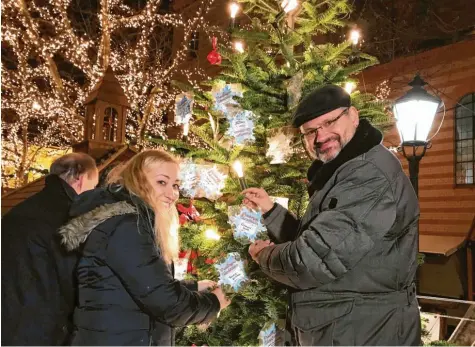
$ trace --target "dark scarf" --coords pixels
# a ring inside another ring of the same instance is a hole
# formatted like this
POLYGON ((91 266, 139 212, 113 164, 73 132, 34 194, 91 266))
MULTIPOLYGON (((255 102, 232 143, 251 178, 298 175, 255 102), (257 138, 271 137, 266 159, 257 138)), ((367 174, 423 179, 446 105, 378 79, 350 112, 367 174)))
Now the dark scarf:
POLYGON ((312 196, 314 192, 323 188, 323 187, 339 167, 348 161, 357 157, 367 152, 375 146, 381 143, 383 137, 381 132, 375 128, 365 119, 361 119, 353 137, 341 151, 336 158, 324 164, 323 162, 317 159, 311 165, 307 173, 307 177, 309 181, 308 188, 309 196, 312 196))

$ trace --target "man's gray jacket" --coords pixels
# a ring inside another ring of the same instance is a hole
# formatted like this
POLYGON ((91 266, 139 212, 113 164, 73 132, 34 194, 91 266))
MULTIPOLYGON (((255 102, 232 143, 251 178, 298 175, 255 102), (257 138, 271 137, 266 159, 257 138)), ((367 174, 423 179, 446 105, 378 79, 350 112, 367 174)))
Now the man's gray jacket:
POLYGON ((258 261, 263 271, 272 278, 293 288, 289 305, 292 326, 299 345, 420 345, 420 316, 413 283, 417 267, 419 207, 416 195, 397 158, 379 143, 366 152, 340 165, 324 185, 312 195, 305 215, 299 221, 278 204, 264 219, 270 235, 278 244, 266 248, 258 254, 258 261))

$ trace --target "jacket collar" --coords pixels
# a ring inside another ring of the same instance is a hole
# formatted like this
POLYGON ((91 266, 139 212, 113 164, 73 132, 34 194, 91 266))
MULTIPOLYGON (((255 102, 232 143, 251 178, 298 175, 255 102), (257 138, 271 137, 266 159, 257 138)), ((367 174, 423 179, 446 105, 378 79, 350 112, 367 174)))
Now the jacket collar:
POLYGON ((45 189, 47 190, 60 191, 64 192, 67 197, 68 197, 70 201, 73 201, 78 195, 74 189, 65 181, 57 175, 51 174, 47 176, 46 175, 45 184, 45 189))
POLYGON ((374 147, 382 142, 382 133, 371 125, 366 119, 361 119, 354 136, 341 151, 336 158, 326 163, 319 160, 315 160, 310 167, 307 173, 307 177, 309 181, 308 188, 309 197, 311 196, 317 191, 322 189, 323 187, 333 175, 337 169, 345 163, 367 152, 374 147))

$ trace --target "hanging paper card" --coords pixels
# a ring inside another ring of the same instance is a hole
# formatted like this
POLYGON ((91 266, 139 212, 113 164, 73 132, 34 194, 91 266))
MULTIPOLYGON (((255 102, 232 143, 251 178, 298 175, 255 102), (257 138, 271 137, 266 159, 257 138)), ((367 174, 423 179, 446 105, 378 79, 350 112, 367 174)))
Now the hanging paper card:
POLYGON ((198 186, 201 194, 200 195, 210 200, 216 200, 223 195, 221 191, 225 186, 225 182, 227 175, 222 173, 214 164, 212 167, 206 166, 205 167, 201 166, 200 169, 200 178, 198 186))
POLYGON ((244 264, 240 257, 239 253, 229 253, 225 259, 220 263, 215 265, 216 270, 219 272, 219 284, 227 285, 231 285, 235 291, 238 291, 241 286, 244 282, 248 280, 247 276, 244 269, 244 264))
POLYGON ((288 127, 279 128, 273 129, 268 132, 268 147, 266 155, 270 160, 270 164, 279 164, 287 162, 293 153, 293 148, 292 144, 295 137, 295 129, 288 127))
POLYGON ((189 262, 188 258, 180 258, 174 261, 174 271, 175 279, 179 280, 183 280, 184 279, 188 269, 188 262, 189 262))
POLYGON ((180 164, 180 182, 181 180, 180 188, 181 194, 186 197, 190 197, 192 198, 196 196, 197 191, 197 187, 199 180, 198 173, 198 169, 197 165, 190 160, 186 160, 180 164))
POLYGON ((230 125, 226 133, 226 135, 234 139, 234 144, 241 145, 256 141, 253 133, 254 129, 254 114, 250 111, 244 110, 239 112, 233 116, 229 117, 230 125))
POLYGON ((229 222, 233 229, 233 235, 236 240, 244 244, 248 244, 253 242, 258 239, 258 237, 261 233, 265 233, 267 231, 266 227, 262 224, 262 215, 261 211, 257 210, 253 210, 248 208, 244 206, 229 206, 228 209, 229 222))
POLYGON ((213 109, 219 111, 223 112, 224 114, 228 114, 228 108, 233 105, 238 105, 237 101, 232 98, 235 96, 242 97, 243 93, 242 94, 242 89, 240 84, 226 84, 219 89, 218 88, 214 88, 212 93, 214 97, 215 101, 213 109))
POLYGON ((193 198, 206 198, 210 200, 216 200, 223 195, 221 191, 225 186, 225 181, 227 177, 228 169, 226 166, 222 165, 196 164, 188 160, 184 162, 180 165, 181 170, 180 175, 181 184, 180 187, 180 191, 183 196, 193 198))
POLYGON ((262 329, 259 334, 259 346, 269 347, 274 346, 283 346, 284 338, 283 334, 284 334, 283 328, 281 327, 282 323, 277 325, 275 322, 267 322, 262 329))
POLYGON ((270 196, 271 200, 275 203, 277 203, 279 204, 286 209, 288 209, 288 203, 289 199, 284 197, 276 197, 270 196))
POLYGON ((303 70, 301 70, 297 73, 287 81, 287 100, 288 108, 291 109, 297 105, 300 100, 302 94, 303 80, 303 70))
POLYGON ((194 102, 193 97, 190 93, 181 94, 177 95, 175 103, 175 117, 174 121, 178 124, 187 124, 191 118, 192 115, 193 103, 194 102))

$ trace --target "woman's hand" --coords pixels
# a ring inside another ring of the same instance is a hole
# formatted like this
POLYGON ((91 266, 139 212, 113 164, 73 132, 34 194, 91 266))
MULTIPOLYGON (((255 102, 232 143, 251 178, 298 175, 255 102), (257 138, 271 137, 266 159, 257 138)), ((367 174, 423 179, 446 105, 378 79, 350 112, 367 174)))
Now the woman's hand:
POLYGON ((198 281, 198 290, 199 292, 206 291, 214 289, 217 285, 218 284, 214 281, 210 280, 201 280, 203 281, 198 281))

